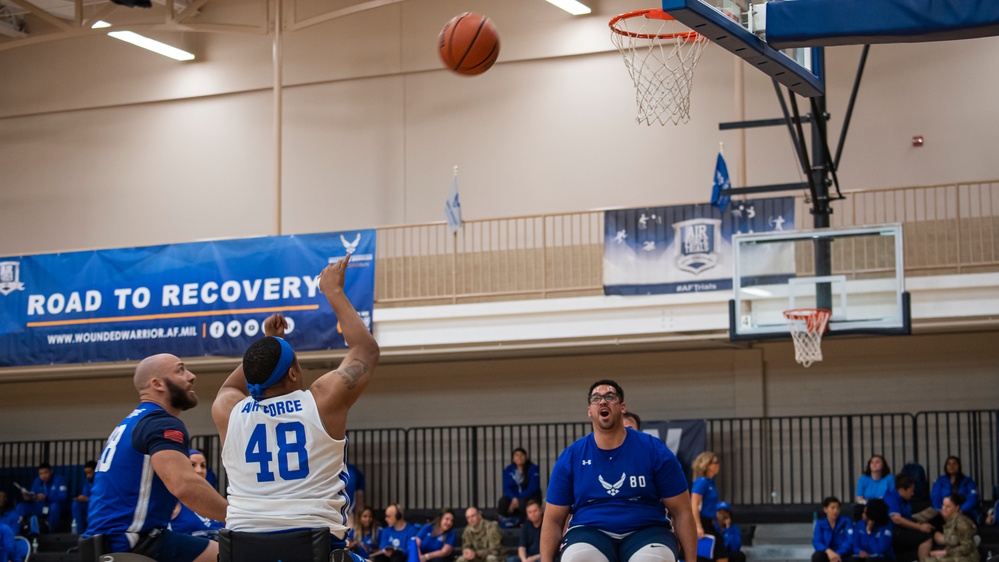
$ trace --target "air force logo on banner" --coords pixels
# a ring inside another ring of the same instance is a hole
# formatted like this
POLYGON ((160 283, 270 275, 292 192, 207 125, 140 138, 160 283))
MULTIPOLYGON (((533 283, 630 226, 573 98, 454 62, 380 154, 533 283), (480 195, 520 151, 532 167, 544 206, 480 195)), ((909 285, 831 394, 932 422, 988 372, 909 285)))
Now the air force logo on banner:
POLYGON ((353 254, 361 240, 361 234, 357 232, 357 235, 353 241, 353 242, 348 241, 344 235, 340 234, 340 239, 345 249, 348 254, 353 254))
POLYGON ((721 240, 721 219, 696 218, 673 224, 677 249, 676 264, 679 269, 697 275, 716 266, 719 260, 718 247, 721 240))
POLYGON ((0 262, 0 294, 5 296, 16 290, 24 290, 24 284, 19 281, 19 274, 20 262, 11 261, 0 262))
POLYGON ((626 473, 622 473, 621 478, 615 484, 611 484, 605 481, 602 477, 602 475, 598 475, 598 479, 600 483, 604 488, 610 496, 614 496, 620 492, 620 489, 624 483, 626 479, 626 473))

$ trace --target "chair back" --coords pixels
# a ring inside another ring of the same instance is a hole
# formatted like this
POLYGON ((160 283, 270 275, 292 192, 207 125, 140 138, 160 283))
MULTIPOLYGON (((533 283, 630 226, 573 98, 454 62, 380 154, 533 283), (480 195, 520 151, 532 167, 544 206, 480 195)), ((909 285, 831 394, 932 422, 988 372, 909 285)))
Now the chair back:
POLYGON ((219 530, 219 562, 328 562, 330 558, 330 533, 328 528, 317 528, 271 533, 259 533, 237 532, 227 529, 219 530))

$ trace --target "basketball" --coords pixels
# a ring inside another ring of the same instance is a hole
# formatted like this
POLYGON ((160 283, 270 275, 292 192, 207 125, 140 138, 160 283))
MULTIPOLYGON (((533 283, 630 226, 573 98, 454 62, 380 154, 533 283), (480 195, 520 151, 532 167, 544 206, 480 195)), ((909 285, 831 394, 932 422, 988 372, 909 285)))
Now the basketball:
POLYGON ((500 44, 497 31, 491 20, 486 16, 466 12, 456 16, 446 23, 438 36, 439 57, 450 70, 463 75, 478 75, 489 69, 497 60, 500 44))

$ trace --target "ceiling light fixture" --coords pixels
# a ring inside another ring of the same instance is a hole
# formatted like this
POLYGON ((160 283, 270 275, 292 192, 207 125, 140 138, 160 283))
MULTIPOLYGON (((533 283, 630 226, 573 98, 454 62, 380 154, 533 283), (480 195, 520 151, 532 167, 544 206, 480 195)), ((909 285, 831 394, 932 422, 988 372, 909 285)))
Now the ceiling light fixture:
POLYGON ((548 2, 573 15, 583 15, 591 13, 591 9, 577 0, 547 0, 548 2))
MULTIPOLYGON (((129 43, 167 57, 180 61, 187 61, 195 59, 195 55, 191 53, 130 31, 112 31, 107 34, 112 37, 129 43)), ((91 27, 95 29, 111 27, 109 23, 102 21, 98 21, 91 27)))

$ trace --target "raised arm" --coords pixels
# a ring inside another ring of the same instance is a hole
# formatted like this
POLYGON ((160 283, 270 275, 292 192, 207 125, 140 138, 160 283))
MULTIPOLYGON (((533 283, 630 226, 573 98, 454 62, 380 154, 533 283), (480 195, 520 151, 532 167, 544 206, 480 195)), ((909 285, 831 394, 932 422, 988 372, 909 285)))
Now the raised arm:
POLYGON ((348 411, 366 387, 379 358, 380 352, 379 346, 344 293, 344 282, 350 255, 328 266, 320 274, 319 289, 325 295, 339 322, 340 329, 350 349, 338 368, 325 374, 315 381, 310 388, 316 400, 322 420, 329 434, 336 439, 344 439, 348 411))

